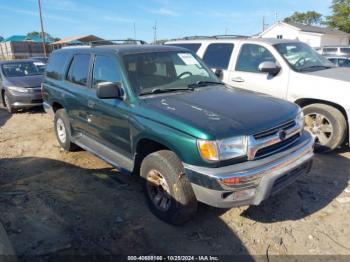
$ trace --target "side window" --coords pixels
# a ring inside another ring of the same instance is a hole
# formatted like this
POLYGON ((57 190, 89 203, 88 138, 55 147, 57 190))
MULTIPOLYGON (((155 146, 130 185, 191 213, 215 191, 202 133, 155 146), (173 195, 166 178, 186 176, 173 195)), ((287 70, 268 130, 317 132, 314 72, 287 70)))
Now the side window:
POLYGON ((339 66, 344 67, 350 67, 350 59, 340 59, 338 60, 339 66))
POLYGON ((236 68, 237 71, 241 71, 257 73, 260 72, 258 66, 259 68, 260 63, 267 61, 276 62, 276 61, 272 54, 264 47, 259 45, 251 44, 244 44, 242 47, 237 61, 236 68))
POLYGON ((337 48, 324 48, 323 50, 323 54, 336 54, 337 52, 337 48))
POLYGON ((78 55, 74 55, 73 59, 70 66, 66 79, 71 82, 80 85, 86 86, 87 82, 88 75, 88 71, 90 59, 90 55, 86 54, 82 54, 78 55))
POLYGON ((201 46, 201 44, 199 43, 182 43, 184 44, 178 43, 180 44, 170 44, 171 46, 175 46, 185 48, 195 53, 198 51, 201 46))
POLYGON ((113 83, 117 82, 121 82, 120 69, 120 68, 115 58, 106 56, 97 55, 95 59, 95 62, 93 72, 93 85, 92 83, 93 88, 96 88, 99 83, 107 82, 111 82, 113 83))
POLYGON ((219 43, 217 44, 210 44, 207 48, 203 57, 204 62, 211 68, 220 69, 227 69, 230 61, 231 56, 234 46, 233 44, 225 43, 219 43))
POLYGON ((64 68, 66 64, 69 54, 70 53, 59 52, 58 53, 54 53, 50 56, 46 69, 46 77, 51 78, 57 80, 61 79, 63 74, 64 68))

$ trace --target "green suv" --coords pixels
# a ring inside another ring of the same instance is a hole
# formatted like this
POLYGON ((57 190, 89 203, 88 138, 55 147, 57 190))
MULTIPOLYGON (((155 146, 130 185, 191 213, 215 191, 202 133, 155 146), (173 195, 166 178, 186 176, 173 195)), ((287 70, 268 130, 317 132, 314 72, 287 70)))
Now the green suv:
POLYGON ((141 45, 102 45, 96 46, 61 49, 52 53, 48 63, 42 87, 45 111, 53 113, 56 136, 61 147, 69 151, 79 147, 91 152, 116 167, 122 172, 139 174, 142 179, 150 209, 159 218, 169 223, 176 224, 184 223, 195 214, 198 201, 217 207, 228 208, 246 205, 258 205, 266 198, 293 182, 298 176, 309 171, 312 163, 314 139, 303 127, 303 114, 297 105, 275 98, 226 86, 215 75, 194 53, 180 47, 141 45))

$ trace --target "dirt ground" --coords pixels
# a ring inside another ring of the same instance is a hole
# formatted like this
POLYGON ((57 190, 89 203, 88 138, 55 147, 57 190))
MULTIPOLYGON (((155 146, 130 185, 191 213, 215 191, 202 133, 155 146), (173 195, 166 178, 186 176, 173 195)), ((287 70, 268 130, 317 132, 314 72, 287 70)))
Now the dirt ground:
POLYGON ((302 177, 294 184, 266 201, 261 205, 223 210, 201 205, 194 220, 181 227, 171 226, 160 221, 149 212, 139 181, 136 177, 120 174, 108 164, 88 152, 82 151, 67 153, 60 149, 54 135, 52 119, 41 110, 30 110, 10 116, 4 109, 0 108, 0 220, 7 232, 17 255, 40 255, 44 257, 56 254, 97 254, 101 255, 120 254, 140 254, 144 255, 167 254, 244 254, 269 256, 274 254, 303 255, 337 254, 350 255, 350 151, 346 149, 326 155, 316 155, 312 172, 302 177))

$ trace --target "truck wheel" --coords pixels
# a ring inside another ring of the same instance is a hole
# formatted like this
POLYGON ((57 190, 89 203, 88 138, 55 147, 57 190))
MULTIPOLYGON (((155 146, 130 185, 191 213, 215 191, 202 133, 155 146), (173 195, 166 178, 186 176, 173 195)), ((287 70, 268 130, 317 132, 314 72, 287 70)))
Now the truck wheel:
POLYGON ((17 110, 12 107, 10 103, 10 101, 6 93, 3 94, 3 99, 4 105, 9 113, 11 114, 16 112, 17 110))
POLYGON ((77 146, 71 142, 71 131, 69 119, 67 114, 65 110, 64 109, 60 109, 56 111, 54 119, 55 133, 58 141, 60 145, 64 150, 69 151, 75 151, 77 148, 77 146))
POLYGON ((337 109, 331 106, 324 104, 312 104, 303 108, 305 119, 305 129, 309 131, 316 136, 316 141, 315 150, 319 152, 328 152, 333 150, 342 145, 344 141, 346 133, 347 127, 346 121, 344 115, 337 109))
POLYGON ((177 225, 185 223, 193 217, 197 209, 197 201, 190 183, 184 173, 183 167, 181 162, 173 152, 166 150, 162 150, 148 155, 143 161, 141 165, 141 174, 148 203, 152 213, 160 219, 168 223, 177 225))

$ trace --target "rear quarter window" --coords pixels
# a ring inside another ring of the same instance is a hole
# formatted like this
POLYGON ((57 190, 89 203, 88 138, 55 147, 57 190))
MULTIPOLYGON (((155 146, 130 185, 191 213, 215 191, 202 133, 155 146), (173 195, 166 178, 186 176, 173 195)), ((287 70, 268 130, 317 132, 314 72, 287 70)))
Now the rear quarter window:
POLYGON ((46 69, 46 77, 57 80, 59 80, 63 78, 65 66, 67 62, 69 55, 69 53, 63 52, 57 52, 59 53, 54 53, 50 56, 46 69))
POLYGON ((219 43, 215 44, 211 44, 209 45, 208 46, 203 57, 204 62, 211 68, 220 69, 224 69, 224 70, 228 69, 228 67, 233 49, 234 48, 234 44, 226 43, 219 43))

